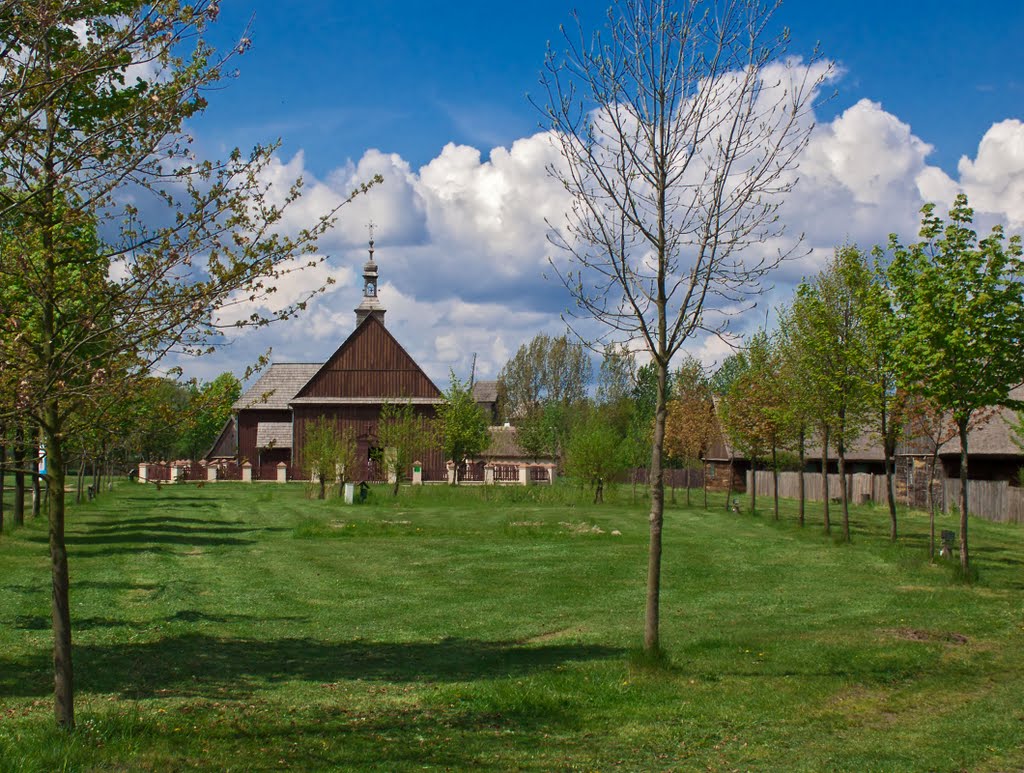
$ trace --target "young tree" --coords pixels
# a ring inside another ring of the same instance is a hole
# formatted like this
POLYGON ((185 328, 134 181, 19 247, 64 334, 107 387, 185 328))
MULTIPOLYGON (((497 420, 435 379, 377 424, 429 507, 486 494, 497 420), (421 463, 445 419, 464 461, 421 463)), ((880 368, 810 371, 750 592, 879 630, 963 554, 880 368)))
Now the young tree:
POLYGON ((382 406, 377 429, 378 442, 385 450, 385 456, 394 476, 393 495, 398 496, 400 484, 406 471, 415 459, 416 455, 422 453, 431 443, 435 435, 432 422, 422 415, 417 413, 410 400, 402 403, 386 403, 382 406))
POLYGON ((758 332, 750 340, 745 352, 746 368, 736 376, 721 403, 720 415, 723 427, 734 447, 751 461, 750 507, 752 513, 756 514, 756 475, 758 463, 767 459, 771 455, 775 493, 775 517, 778 518, 777 483, 777 452, 785 437, 784 412, 784 396, 780 394, 777 365, 770 341, 764 332, 758 332))
POLYGON ((838 456, 844 540, 850 541, 848 489, 846 479, 846 450, 862 431, 868 416, 869 375, 868 371, 869 353, 868 331, 865 322, 865 309, 872 275, 864 256, 855 246, 848 245, 838 249, 826 268, 811 282, 802 282, 798 287, 792 307, 792 332, 798 339, 797 348, 802 353, 801 368, 813 400, 821 431, 822 445, 822 479, 826 533, 830 530, 828 514, 827 462, 829 440, 835 441, 838 456))
POLYGON ((135 379, 171 350, 194 355, 208 351, 222 325, 260 325, 292 315, 304 306, 307 298, 230 318, 229 308, 266 300, 282 274, 323 258, 314 257, 316 239, 331 225, 336 207, 295 236, 283 232, 285 210, 301 193, 299 184, 281 188, 267 173, 274 148, 259 147, 247 156, 235 151, 221 163, 195 159, 184 124, 206 108, 206 93, 225 78, 228 58, 217 56, 203 38, 207 27, 217 17, 217 3, 200 0, 186 5, 173 0, 100 1, 91 3, 14 3, 15 24, 0 24, 0 49, 8 53, 0 75, 0 176, 5 186, 0 192, 0 288, 15 286, 14 305, 0 319, 0 381, 17 384, 15 409, 41 429, 47 452, 56 720, 65 729, 74 725, 67 549, 64 538, 66 454, 69 424, 84 406, 103 402, 113 380, 135 379), (152 201, 163 209, 158 223, 143 215, 135 202, 152 201))
POLYGON ((814 397, 810 385, 803 376, 801 344, 793 319, 793 307, 785 307, 779 310, 779 336, 778 340, 779 376, 786 399, 785 409, 787 416, 786 420, 794 436, 798 465, 798 522, 801 527, 805 526, 806 506, 805 470, 806 466, 806 442, 808 434, 815 421, 814 408, 814 397))
POLYGON ((894 476, 896 448, 905 428, 909 407, 909 393, 903 386, 903 374, 898 361, 898 342, 901 332, 892 308, 891 290, 885 271, 877 257, 877 251, 872 280, 866 291, 862 311, 866 346, 865 374, 867 385, 866 399, 871 421, 875 422, 875 432, 882 443, 884 456, 887 502, 890 518, 890 540, 897 541, 897 515, 894 485, 894 476))
POLYGON ((356 466, 356 457, 357 447, 354 430, 348 428, 340 433, 335 425, 326 416, 320 416, 306 427, 303 448, 304 470, 309 479, 318 482, 318 499, 325 500, 328 483, 337 480, 342 484, 351 479, 356 466))
POLYGON ((194 462, 212 446, 231 414, 232 405, 241 395, 241 382, 231 373, 222 373, 210 382, 190 385, 187 413, 183 418, 185 427, 180 439, 182 454, 194 462))
POLYGON ((458 486, 459 480, 458 473, 459 467, 466 459, 477 455, 487 448, 489 441, 486 416, 481 408, 474 402, 470 388, 450 371, 450 385, 445 394, 445 402, 438 409, 438 423, 442 439, 443 448, 446 458, 453 463, 455 470, 453 484, 458 486))
MULTIPOLYGON (((674 374, 674 397, 669 401, 665 433, 665 453, 671 457, 682 460, 687 470, 687 482, 686 501, 690 506, 689 469, 702 463, 715 431, 715 411, 708 377, 702 364, 691 355, 687 355, 674 374)), ((706 475, 702 474, 705 508, 707 504, 706 475)))
POLYGON ((965 579, 970 577, 968 538, 969 425, 975 412, 989 405, 1024 406, 1008 396, 1012 387, 1024 381, 1024 359, 1020 355, 1020 343, 1024 338, 1024 266, 1020 236, 1005 237, 1002 228, 996 225, 988 236, 980 240, 972 229, 973 213, 964 194, 958 194, 945 222, 934 213, 934 204, 924 206, 919 242, 904 246, 894 234, 888 242, 893 258, 889 272, 900 331, 899 359, 912 391, 951 414, 956 424, 961 445, 960 560, 965 579))
POLYGON ((604 486, 607 481, 623 470, 623 461, 619 450, 622 439, 604 417, 598 411, 591 411, 578 428, 574 431, 567 450, 567 468, 570 475, 584 481, 589 481, 594 487, 594 504, 603 503, 604 486))
POLYGON ((565 335, 554 338, 546 334, 538 334, 526 344, 521 345, 518 351, 506 364, 499 375, 499 391, 504 395, 506 419, 518 423, 519 419, 532 413, 537 407, 550 403, 572 405, 585 399, 592 372, 590 359, 585 349, 580 343, 572 341, 565 335))
POLYGON ((782 258, 748 250, 782 231, 776 210, 794 178, 787 174, 806 144, 812 124, 810 108, 822 67, 795 68, 784 56, 788 32, 770 35, 774 7, 755 0, 704 1, 620 0, 611 7, 605 28, 588 36, 581 25, 565 38, 564 56, 549 50, 543 81, 547 98, 542 110, 563 159, 551 169, 573 199, 563 227, 554 229, 551 239, 570 259, 553 265, 575 301, 577 316, 599 321, 613 339, 643 342, 658 375, 650 470, 651 504, 644 648, 649 655, 658 652, 664 486, 662 473, 669 369, 673 357, 691 336, 723 319, 709 308, 718 300, 732 305, 759 291, 761 278, 782 258))

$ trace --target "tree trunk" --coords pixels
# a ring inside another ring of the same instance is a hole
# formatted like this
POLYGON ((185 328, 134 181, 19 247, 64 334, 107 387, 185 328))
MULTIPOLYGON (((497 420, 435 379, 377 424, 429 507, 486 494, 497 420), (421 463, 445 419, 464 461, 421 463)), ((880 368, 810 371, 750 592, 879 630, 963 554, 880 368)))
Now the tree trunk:
POLYGON ((596 480, 596 484, 594 500, 594 504, 599 504, 603 503, 603 480, 600 476, 596 480))
POLYGON ((961 484, 960 501, 960 559, 961 567, 965 581, 970 581, 969 568, 968 537, 968 435, 967 427, 970 416, 957 420, 959 431, 961 446, 960 477, 961 484))
POLYGON ((798 504, 799 513, 798 518, 799 526, 802 528, 805 524, 805 435, 804 428, 801 427, 799 433, 798 455, 799 461, 798 494, 799 499, 798 504))
POLYGON ((890 517, 890 538, 892 542, 897 542, 897 518, 896 505, 894 493, 894 451, 887 442, 886 449, 885 471, 887 500, 890 517))
POLYGON ((4 500, 6 477, 6 469, 7 451, 5 434, 6 430, 5 426, 0 425, 0 533, 3 533, 5 509, 4 508, 4 500))
POLYGON ((42 500, 41 484, 39 475, 40 471, 38 449, 34 447, 31 449, 33 453, 32 470, 32 516, 35 520, 40 516, 42 500))
POLYGON ((881 422, 881 432, 883 444, 886 485, 887 489, 887 500, 890 517, 890 540, 895 543, 897 539, 897 518, 893 486, 893 470, 895 451, 895 440, 890 437, 890 430, 888 420, 888 413, 886 409, 885 396, 883 393, 882 399, 881 422))
POLYGON ((728 469, 727 495, 725 501, 725 508, 726 512, 729 512, 730 506, 730 501, 732 497, 734 478, 733 459, 730 459, 728 469))
POLYGON ((319 481, 318 500, 325 500, 326 496, 326 476, 322 474, 318 475, 319 481))
POLYGON ((772 467, 773 489, 773 516, 775 521, 779 521, 779 506, 778 483, 777 446, 773 443, 772 450, 772 467))
POLYGON ((838 468, 841 492, 842 516, 842 530, 844 542, 851 542, 849 519, 849 496, 846 473, 845 444, 841 435, 837 442, 838 464, 838 468))
POLYGON ((706 511, 708 508, 708 498, 707 475, 707 465, 706 461, 702 461, 702 478, 703 500, 703 506, 706 511))
POLYGON ((688 508, 691 506, 690 481, 690 470, 688 467, 685 472, 686 474, 686 504, 688 508))
POLYGON ((85 456, 84 452, 80 455, 79 462, 79 468, 77 472, 76 495, 76 504, 81 504, 84 490, 84 478, 85 456))
POLYGON ((52 403, 46 410, 46 420, 48 427, 44 432, 47 454, 47 481, 49 524, 49 545, 51 560, 52 592, 52 621, 54 637, 53 661, 54 665, 54 678, 55 718, 60 727, 71 730, 74 726, 73 677, 68 558, 65 542, 65 497, 64 486, 66 473, 60 435, 54 429, 58 424, 57 406, 52 403))
POLYGON ((829 428, 825 427, 823 431, 822 466, 822 470, 821 474, 823 493, 823 511, 824 531, 826 535, 831 534, 831 528, 829 506, 828 471, 829 428))
POLYGON ((25 495, 26 491, 25 480, 25 466, 26 458, 24 440, 24 427, 20 422, 16 424, 13 451, 13 463, 15 468, 14 481, 13 519, 15 526, 23 526, 25 517, 25 495))
POLYGON ((751 480, 749 493, 751 514, 756 516, 756 490, 757 488, 756 483, 757 461, 756 457, 751 459, 750 482, 751 480))
POLYGON ((935 562, 935 531, 936 505, 933 492, 933 487, 937 465, 938 449, 938 445, 936 444, 929 466, 929 474, 926 493, 926 503, 929 513, 930 532, 929 549, 930 561, 935 562))
POLYGON ((660 600, 660 579, 664 501, 662 458, 667 410, 666 403, 667 361, 658 362, 658 377, 655 419, 653 433, 650 474, 651 505, 649 518, 650 534, 644 636, 644 651, 649 655, 656 655, 660 650, 659 624, 660 600))

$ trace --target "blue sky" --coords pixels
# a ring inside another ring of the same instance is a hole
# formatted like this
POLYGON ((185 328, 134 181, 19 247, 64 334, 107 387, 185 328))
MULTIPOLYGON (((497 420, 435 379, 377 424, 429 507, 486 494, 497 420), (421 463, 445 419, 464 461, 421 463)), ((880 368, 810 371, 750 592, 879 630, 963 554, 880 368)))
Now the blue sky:
MULTIPOLYGON (((258 339, 242 336, 221 354, 187 369, 206 378, 225 368, 241 371, 269 339, 277 361, 325 360, 350 331, 359 294, 367 221, 377 222, 383 300, 392 330, 437 381, 444 382, 449 366, 464 375, 474 351, 483 376, 493 376, 518 345, 539 331, 561 332, 559 313, 568 303, 560 287, 542 277, 550 249, 544 238, 544 220, 562 205, 543 173, 547 158, 537 139, 539 115, 524 96, 539 93, 538 78, 548 40, 558 44, 560 23, 569 23, 574 6, 588 24, 602 18, 607 4, 528 0, 503 5, 466 2, 427 3, 402 0, 281 2, 226 0, 213 37, 222 48, 232 45, 251 19, 252 50, 238 59, 239 77, 211 95, 209 110, 192 128, 208 153, 280 139, 280 173, 305 177, 316 200, 330 200, 373 173, 383 173, 386 184, 342 212, 337 231, 324 240, 325 273, 339 282, 307 314, 258 339)), ((792 30, 791 54, 808 55, 815 46, 842 71, 825 92, 837 94, 816 109, 817 129, 801 169, 801 184, 785 211, 794 232, 806 233, 809 258, 780 272, 762 306, 783 301, 795 281, 819 268, 836 244, 851 240, 869 248, 894 231, 913 238, 919 208, 925 200, 948 201, 957 190, 967 190, 985 223, 1000 222, 1024 231, 1024 58, 1024 3, 896 0, 848 2, 787 0, 775 19, 792 30)), ((691 350, 711 364, 724 354, 720 344, 697 340, 691 350)))
MULTIPOLYGON (((216 36, 225 42, 242 33, 251 16, 253 50, 239 61, 240 78, 215 98, 202 127, 226 144, 246 144, 282 136, 285 152, 304 148, 311 169, 321 174, 370 147, 400 154, 416 167, 430 160, 448 141, 483 147, 506 145, 536 129, 538 117, 523 95, 538 92, 537 79, 548 40, 557 42, 560 24, 569 22, 573 7, 590 20, 602 14, 607 4, 525 0, 503 5, 471 2, 426 3, 416 0, 265 2, 226 2, 216 36)), ((999 119, 1019 116, 1024 102, 1024 2, 963 2, 959 0, 861 0, 857 3, 786 0, 775 18, 793 32, 792 53, 807 54, 819 43, 824 55, 838 62, 846 72, 834 101, 821 115, 825 117, 865 96, 908 122, 922 139, 935 146, 932 161, 951 173, 961 155, 972 153, 986 128, 999 119)))

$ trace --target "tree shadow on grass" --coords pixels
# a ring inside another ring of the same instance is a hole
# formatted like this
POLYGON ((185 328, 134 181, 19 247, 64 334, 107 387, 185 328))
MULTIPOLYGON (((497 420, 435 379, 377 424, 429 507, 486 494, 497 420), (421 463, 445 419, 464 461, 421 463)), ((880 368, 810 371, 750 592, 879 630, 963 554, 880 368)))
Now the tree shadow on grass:
MULTIPOLYGON (((273 617, 233 614, 211 614, 195 610, 181 610, 171 615, 153 620, 139 621, 101 617, 76 618, 73 622, 74 631, 84 631, 98 629, 121 628, 133 630, 151 630, 163 624, 185 623, 190 624, 225 624, 267 622, 307 622, 309 618, 298 616, 277 616, 273 617)), ((20 615, 13 618, 10 623, 13 628, 23 630, 50 630, 52 626, 51 617, 43 615, 20 615)))
MULTIPOLYGON (((437 642, 372 642, 360 640, 333 642, 305 638, 268 640, 227 638, 191 633, 146 643, 78 645, 75 649, 76 684, 80 690, 102 693, 117 693, 126 698, 179 697, 239 698, 279 682, 298 680, 321 684, 353 679, 404 683, 466 681, 523 675, 573 661, 599 660, 623 655, 621 648, 582 644, 554 644, 527 646, 513 642, 450 638, 437 642)), ((50 652, 41 651, 26 659, 0 659, 0 696, 46 696, 52 689, 50 652)))
MULTIPOLYGON (((66 543, 69 548, 84 547, 107 547, 107 550, 94 550, 74 551, 86 556, 104 556, 141 550, 167 553, 172 551, 157 546, 171 546, 176 545, 192 547, 204 546, 209 547, 241 546, 255 544, 256 540, 222 536, 206 536, 193 532, 185 534, 168 533, 156 529, 144 531, 121 531, 114 534, 99 534, 70 535, 66 537, 66 543), (114 546, 125 546, 120 548, 114 546)), ((46 544, 46 538, 30 538, 30 541, 46 544)))

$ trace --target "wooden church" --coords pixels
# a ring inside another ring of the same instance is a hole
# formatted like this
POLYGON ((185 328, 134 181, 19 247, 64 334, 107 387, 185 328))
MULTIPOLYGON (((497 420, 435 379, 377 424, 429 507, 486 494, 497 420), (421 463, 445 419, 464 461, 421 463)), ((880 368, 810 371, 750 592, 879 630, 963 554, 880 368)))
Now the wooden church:
MULTIPOLYGON (((366 465, 366 472, 356 478, 381 481, 386 474, 380 463, 383 452, 377 437, 377 424, 384 403, 412 403, 417 414, 434 419, 438 405, 444 402, 442 393, 385 326, 385 311, 378 297, 378 267, 374 260, 374 241, 370 239, 369 258, 363 268, 363 298, 356 310, 356 328, 325 363, 274 363, 233 405, 234 414, 207 458, 211 462, 232 460, 240 464, 247 461, 253 466, 254 477, 269 479, 277 476, 277 466, 283 461, 289 468, 289 478, 303 478, 303 441, 308 425, 325 416, 341 432, 350 428, 355 433, 359 463, 366 465)), ((444 480, 447 474, 441 449, 432 447, 421 454, 423 480, 444 480)))

